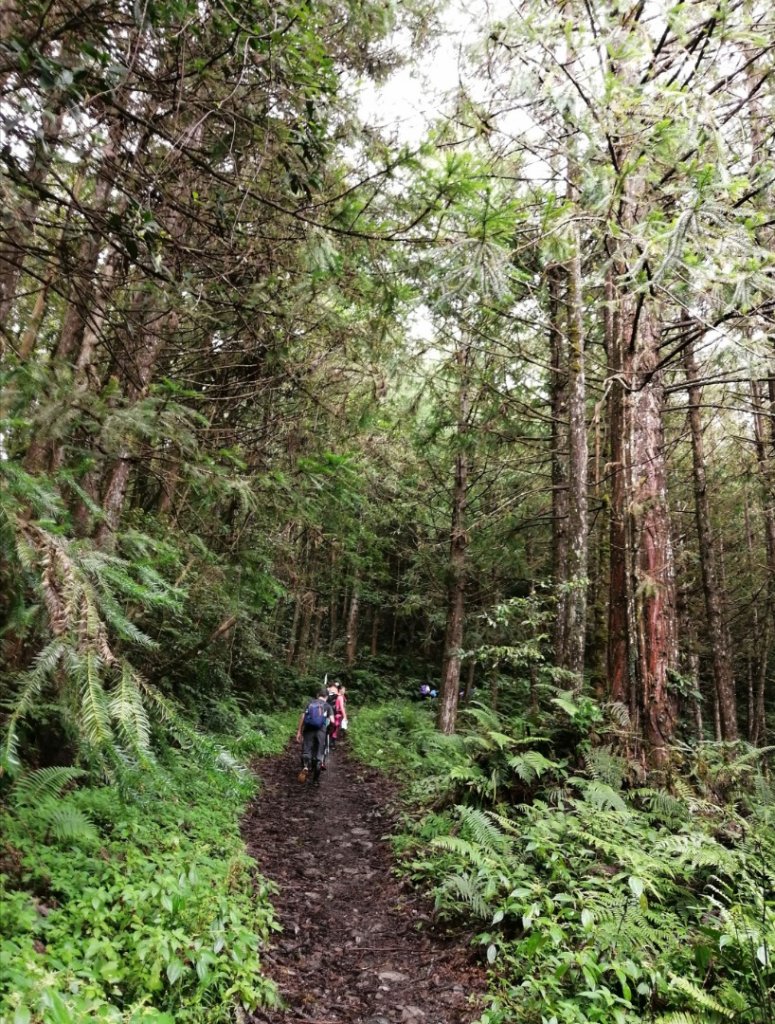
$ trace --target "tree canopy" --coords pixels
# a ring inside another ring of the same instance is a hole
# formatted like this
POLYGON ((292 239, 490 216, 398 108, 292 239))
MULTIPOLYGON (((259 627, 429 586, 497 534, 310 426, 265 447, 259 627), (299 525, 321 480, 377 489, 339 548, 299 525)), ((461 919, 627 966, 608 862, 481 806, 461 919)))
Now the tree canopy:
POLYGON ((358 100, 359 82, 380 83, 443 29, 431 4, 240 3, 3 6, 0 285, 2 458, 5 771, 65 748, 110 766, 119 757, 148 756, 154 717, 182 733, 219 699, 293 700, 310 678, 330 670, 439 684, 441 730, 454 731, 459 694, 477 688, 514 701, 535 699, 536 658, 551 666, 554 685, 604 695, 628 711, 628 754, 659 769, 678 738, 766 741, 773 639, 773 434, 770 111, 772 14, 765 3, 615 7, 529 2, 505 6, 463 57, 458 88, 420 146, 409 147, 367 121, 358 100), (530 665, 521 660, 522 629, 507 609, 527 598, 546 619, 530 665))

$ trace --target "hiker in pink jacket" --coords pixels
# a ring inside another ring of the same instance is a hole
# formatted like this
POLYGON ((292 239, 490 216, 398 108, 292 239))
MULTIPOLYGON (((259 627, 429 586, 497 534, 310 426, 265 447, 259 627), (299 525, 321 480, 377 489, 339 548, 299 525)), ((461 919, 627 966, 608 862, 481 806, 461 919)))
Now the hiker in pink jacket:
POLYGON ((335 699, 333 707, 334 711, 334 722, 330 737, 330 746, 332 750, 342 731, 342 723, 346 718, 346 705, 345 690, 342 684, 339 683, 335 684, 337 690, 337 695, 335 699))

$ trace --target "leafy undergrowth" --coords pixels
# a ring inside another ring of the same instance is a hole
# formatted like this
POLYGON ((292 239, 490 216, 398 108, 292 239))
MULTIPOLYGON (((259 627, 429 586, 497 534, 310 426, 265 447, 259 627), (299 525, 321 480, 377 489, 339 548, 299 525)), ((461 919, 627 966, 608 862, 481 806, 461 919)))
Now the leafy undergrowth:
POLYGON ((271 889, 255 872, 238 832, 239 812, 254 791, 254 780, 236 761, 281 750, 292 728, 291 715, 243 718, 240 735, 232 736, 217 762, 167 747, 152 766, 122 772, 120 785, 82 786, 82 773, 70 768, 45 768, 19 777, 8 789, 0 813, 0 1017, 2 1023, 79 1024, 85 1020, 155 1024, 213 1024, 234 1019, 235 1008, 275 1004, 275 988, 262 974, 258 950, 276 926, 270 902, 271 889))
POLYGON ((394 840, 404 868, 419 884, 433 889, 439 914, 478 922, 479 937, 492 968, 491 1003, 480 1024, 631 1024, 648 1020, 664 1024, 773 1024, 775 1013, 775 797, 765 767, 770 750, 707 744, 677 757, 673 775, 659 784, 634 777, 630 764, 602 741, 624 726, 617 710, 562 693, 550 703, 562 711, 561 724, 543 732, 540 717, 502 720, 483 707, 468 710, 460 736, 444 737, 434 733, 430 707, 419 704, 394 704, 360 712, 352 740, 360 758, 397 772, 405 781, 409 811, 403 831, 394 840))

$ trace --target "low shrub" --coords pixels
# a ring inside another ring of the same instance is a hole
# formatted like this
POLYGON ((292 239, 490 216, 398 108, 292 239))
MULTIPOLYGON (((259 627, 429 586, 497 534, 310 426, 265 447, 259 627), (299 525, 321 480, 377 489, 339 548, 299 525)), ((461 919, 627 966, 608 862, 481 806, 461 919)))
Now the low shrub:
MULTIPOLYGON (((438 916, 473 923, 491 972, 491 1001, 479 1024, 635 1024, 644 1020, 668 1024, 772 1024, 775 1019, 775 899, 775 796, 762 765, 767 752, 745 748, 698 751, 693 761, 688 752, 669 789, 645 786, 611 747, 591 746, 580 729, 575 749, 569 748, 567 722, 538 735, 539 724, 515 717, 504 721, 480 706, 463 716, 460 735, 442 738, 433 732, 431 708, 420 704, 394 704, 361 712, 354 738, 359 757, 396 773, 406 782, 407 816, 394 842, 405 872, 434 895, 438 916), (721 777, 726 800, 719 800, 721 777)), ((608 710, 559 696, 570 718, 582 712, 604 733, 608 710)))
POLYGON ((156 764, 124 771, 116 784, 78 787, 77 771, 50 768, 21 777, 10 789, 0 819, 0 1020, 9 1024, 73 1024, 87 1021, 213 1024, 233 1020, 233 1008, 277 1004, 277 993, 261 971, 260 950, 277 926, 271 906, 271 886, 256 874, 239 835, 239 813, 254 791, 254 778, 234 759, 279 751, 291 732, 293 715, 232 720, 235 732, 214 763, 178 749, 163 749, 156 764))

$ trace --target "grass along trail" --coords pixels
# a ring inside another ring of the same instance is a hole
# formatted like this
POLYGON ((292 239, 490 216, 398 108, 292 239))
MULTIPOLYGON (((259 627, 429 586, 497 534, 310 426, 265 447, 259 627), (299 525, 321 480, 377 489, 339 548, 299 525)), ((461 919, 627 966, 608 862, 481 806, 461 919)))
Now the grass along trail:
POLYGON ((468 1024, 477 1018, 486 977, 469 946, 468 936, 446 932, 433 923, 431 905, 403 886, 393 873, 394 860, 383 836, 391 829, 390 785, 382 775, 352 760, 344 749, 337 750, 319 788, 297 782, 298 749, 295 743, 281 755, 262 761, 257 769, 263 783, 243 822, 243 836, 263 875, 280 887, 274 902, 283 930, 273 948, 264 955, 265 968, 280 990, 286 1009, 256 1011, 251 1019, 262 1024, 468 1024))

